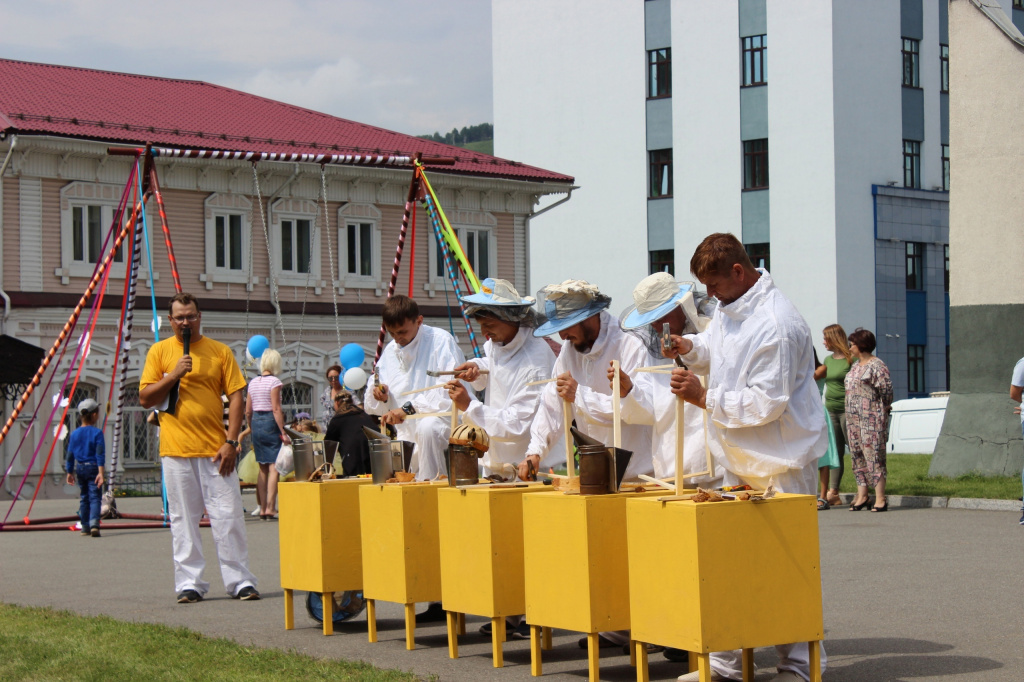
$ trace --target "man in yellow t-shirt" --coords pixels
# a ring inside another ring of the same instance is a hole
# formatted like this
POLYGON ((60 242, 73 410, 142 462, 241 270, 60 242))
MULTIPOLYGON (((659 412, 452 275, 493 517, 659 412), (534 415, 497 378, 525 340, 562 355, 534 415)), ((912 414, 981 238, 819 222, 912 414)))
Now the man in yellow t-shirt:
POLYGON ((235 467, 243 409, 242 390, 247 384, 229 347, 200 334, 201 316, 195 296, 181 292, 171 299, 168 318, 175 336, 154 344, 149 350, 140 382, 139 400, 142 407, 160 409, 160 454, 170 513, 175 585, 178 604, 200 602, 210 585, 201 578, 205 565, 199 528, 204 509, 209 516, 225 588, 232 597, 244 600, 260 599, 255 578, 249 570, 244 514, 235 467), (228 395, 229 413, 227 433, 224 428, 222 395, 228 395), (190 341, 187 355, 184 348, 186 336, 190 341))

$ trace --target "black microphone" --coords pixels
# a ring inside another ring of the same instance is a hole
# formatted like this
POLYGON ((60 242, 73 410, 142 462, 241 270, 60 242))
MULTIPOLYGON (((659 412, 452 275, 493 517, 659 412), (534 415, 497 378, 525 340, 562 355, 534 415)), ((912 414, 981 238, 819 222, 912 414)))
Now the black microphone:
POLYGON ((186 327, 182 329, 182 335, 184 350, 184 355, 189 355, 190 347, 190 341, 192 332, 190 327, 186 327))

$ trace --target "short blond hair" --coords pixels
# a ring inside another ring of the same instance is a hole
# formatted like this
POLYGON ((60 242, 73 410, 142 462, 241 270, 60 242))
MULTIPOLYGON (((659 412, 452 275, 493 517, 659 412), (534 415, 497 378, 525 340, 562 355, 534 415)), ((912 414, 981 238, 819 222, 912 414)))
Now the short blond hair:
POLYGON ((273 349, 266 349, 263 353, 260 359, 260 372, 268 372, 272 375, 276 376, 280 373, 281 365, 281 357, 279 352, 273 349))

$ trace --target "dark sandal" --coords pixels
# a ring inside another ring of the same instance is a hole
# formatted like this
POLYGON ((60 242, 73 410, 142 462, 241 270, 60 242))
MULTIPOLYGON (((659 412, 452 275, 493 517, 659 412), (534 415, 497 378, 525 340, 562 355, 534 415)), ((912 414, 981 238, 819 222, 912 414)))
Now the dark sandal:
POLYGON ((817 511, 825 511, 830 509, 829 503, 823 498, 817 498, 817 511))

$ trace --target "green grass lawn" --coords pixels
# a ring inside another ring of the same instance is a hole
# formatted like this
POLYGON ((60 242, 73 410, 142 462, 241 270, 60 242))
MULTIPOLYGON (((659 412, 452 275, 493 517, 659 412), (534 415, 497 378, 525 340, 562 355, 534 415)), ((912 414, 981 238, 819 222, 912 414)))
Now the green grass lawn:
POLYGON ((0 604, 0 679, 7 681, 24 680, 94 680, 101 682, 116 680, 230 681, 239 680, 366 680, 373 681, 416 680, 411 673, 375 668, 369 664, 336 660, 321 660, 295 653, 243 646, 225 639, 211 638, 184 628, 173 628, 161 625, 121 622, 108 617, 86 617, 67 612, 0 604))
MULTIPOLYGON (((971 473, 954 478, 946 477, 928 477, 931 455, 903 454, 888 454, 887 459, 887 475, 886 492, 895 495, 1001 499, 1015 500, 1021 496, 1022 485, 1020 476, 1007 476, 989 477, 971 473)), ((849 455, 845 457, 844 474, 840 487, 840 492, 855 492, 856 486, 849 455)))

